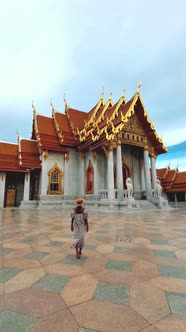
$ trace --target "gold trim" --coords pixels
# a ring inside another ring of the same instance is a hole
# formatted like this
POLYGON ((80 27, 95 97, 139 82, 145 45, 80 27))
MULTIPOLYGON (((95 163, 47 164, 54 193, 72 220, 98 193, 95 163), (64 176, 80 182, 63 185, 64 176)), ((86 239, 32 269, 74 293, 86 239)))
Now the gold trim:
POLYGON ((62 189, 62 177, 64 174, 60 168, 58 166, 56 162, 55 165, 49 170, 48 175, 48 190, 47 194, 55 194, 53 195, 63 194, 62 189), (51 176, 52 174, 56 169, 59 175, 58 180, 58 182, 56 182, 58 185, 58 191, 53 191, 50 189, 51 181, 51 176))
POLYGON ((109 155, 109 150, 104 146, 100 147, 102 148, 105 154, 106 159, 108 159, 109 155))
POLYGON ((46 161, 48 158, 48 151, 46 150, 44 150, 42 155, 43 155, 44 160, 46 161))
POLYGON ((69 152, 67 152, 64 154, 64 158, 66 162, 67 161, 68 163, 69 159, 69 152))
POLYGON ((94 166, 93 168, 92 164, 90 160, 89 161, 87 168, 85 172, 86 176, 86 192, 84 193, 89 194, 93 194, 94 192, 94 166), (93 177, 93 181, 92 182, 91 187, 90 189, 92 190, 88 190, 87 185, 88 184, 87 179, 87 174, 89 169, 91 169, 93 177))

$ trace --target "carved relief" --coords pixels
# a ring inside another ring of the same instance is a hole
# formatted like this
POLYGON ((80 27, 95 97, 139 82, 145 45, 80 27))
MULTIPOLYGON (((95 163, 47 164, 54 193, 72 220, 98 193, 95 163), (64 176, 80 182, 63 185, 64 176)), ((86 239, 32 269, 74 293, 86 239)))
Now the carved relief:
POLYGON ((104 146, 102 146, 102 148, 105 154, 106 159, 108 159, 109 155, 109 150, 104 146))
POLYGON ((69 159, 69 152, 66 152, 64 156, 66 162, 67 161, 68 163, 69 159))
POLYGON ((97 158, 96 152, 94 152, 92 153, 94 164, 96 162, 97 158))
POLYGON ((80 157, 81 161, 85 160, 86 156, 84 152, 80 152, 80 157))
POLYGON ((43 152, 43 157, 45 161, 46 161, 46 160, 48 157, 48 151, 46 150, 44 151, 43 152))
POLYGON ((144 130, 140 124, 138 119, 136 115, 134 113, 126 124, 125 123, 124 130, 127 131, 128 131, 132 133, 136 133, 137 135, 137 133, 141 135, 145 135, 145 131, 144 130))
POLYGON ((0 173, 1 179, 3 183, 4 177, 4 173, 2 173, 4 172, 0 173))

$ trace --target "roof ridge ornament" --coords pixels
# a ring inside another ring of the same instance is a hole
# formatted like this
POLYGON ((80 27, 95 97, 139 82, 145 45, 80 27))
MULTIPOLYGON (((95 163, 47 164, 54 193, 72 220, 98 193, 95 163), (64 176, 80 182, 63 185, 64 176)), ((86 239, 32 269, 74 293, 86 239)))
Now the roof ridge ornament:
POLYGON ((140 94, 140 89, 142 85, 142 82, 140 80, 137 90, 137 94, 140 94))
POLYGON ((36 112, 36 110, 34 106, 34 100, 32 100, 32 108, 34 116, 35 116, 36 112))
POLYGON ((52 103, 52 98, 50 98, 50 104, 52 108, 52 116, 54 116, 55 111, 54 107, 52 103))
POLYGON ((18 131, 18 127, 17 129, 17 133, 16 131, 17 135, 17 140, 19 144, 20 136, 20 135, 18 131))
POLYGON ((110 89, 110 92, 109 99, 112 99, 112 89, 110 89))
POLYGON ((67 102, 65 97, 66 95, 64 92, 64 98, 62 99, 64 99, 65 113, 67 112, 68 107, 67 102))
POLYGON ((125 85, 124 88, 122 92, 122 97, 126 97, 124 96, 126 89, 125 85))
POLYGON ((100 99, 104 99, 104 86, 102 86, 102 91, 100 99))

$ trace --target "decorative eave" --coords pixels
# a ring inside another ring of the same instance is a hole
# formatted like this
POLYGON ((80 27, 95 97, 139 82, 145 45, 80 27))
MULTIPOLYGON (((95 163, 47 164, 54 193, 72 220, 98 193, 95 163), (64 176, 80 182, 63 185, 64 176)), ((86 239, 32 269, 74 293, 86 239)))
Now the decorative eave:
MULTIPOLYGON (((119 123, 116 127, 112 126, 112 131, 116 133, 118 132, 119 133, 123 128, 125 124, 126 123, 128 122, 130 118, 134 113, 134 109, 135 105, 139 98, 143 109, 144 115, 144 116, 147 122, 152 130, 152 132, 155 136, 157 141, 162 147, 165 152, 167 151, 167 147, 163 145, 163 141, 162 138, 159 137, 155 130, 155 125, 153 125, 149 117, 144 104, 141 97, 140 92, 141 82, 138 87, 137 91, 133 98, 133 100, 126 114, 124 115, 121 111, 121 123, 119 123)), ((121 103, 120 106, 122 105, 121 103)))
MULTIPOLYGON (((105 117, 105 113, 110 105, 114 106, 113 105, 113 102, 111 97, 112 95, 112 93, 111 92, 108 100, 104 106, 102 111, 98 118, 93 121, 91 127, 88 131, 85 126, 80 132, 78 128, 77 131, 77 133, 79 137, 78 137, 80 142, 82 142, 84 141, 90 136, 93 142, 99 139, 100 137, 104 132, 108 134, 105 127, 101 129, 99 128, 99 124, 105 117)), ((101 99, 100 100, 101 102, 101 99)), ((100 106, 99 107, 100 109, 100 106)))
POLYGON ((112 96, 112 92, 111 90, 110 95, 105 105, 104 106, 104 107, 100 115, 96 120, 96 124, 98 125, 99 123, 105 119, 105 114, 109 106, 109 105, 113 106, 112 96))
POLYGON ((52 103, 52 99, 51 97, 50 104, 52 108, 52 117, 54 121, 55 128, 60 142, 62 144, 64 142, 64 138, 62 132, 59 128, 59 126, 56 119, 55 114, 56 112, 54 107, 52 103))
POLYGON ((34 137, 37 141, 39 150, 42 146, 41 141, 38 128, 37 119, 37 115, 36 110, 33 103, 35 102, 33 100, 32 102, 33 118, 33 128, 32 139, 34 139, 34 137))
POLYGON ((18 149, 18 163, 20 167, 22 165, 22 161, 21 158, 22 160, 21 151, 21 145, 20 141, 21 139, 18 131, 17 130, 17 135, 18 149))
POLYGON ((118 112, 122 104, 126 103, 126 98, 125 100, 124 91, 126 90, 124 90, 120 99, 119 100, 113 113, 109 120, 112 121, 117 117, 118 117, 118 112))
POLYGON ((77 128, 75 129, 73 124, 71 120, 68 112, 68 108, 67 107, 65 112, 67 116, 67 117, 70 127, 71 130, 74 136, 74 139, 77 140, 78 133, 79 129, 77 128))
POLYGON ((97 113, 100 108, 100 107, 105 105, 104 98, 104 89, 102 93, 102 94, 99 100, 99 101, 96 106, 90 119, 85 124, 85 128, 87 129, 91 124, 95 122, 96 116, 97 113))

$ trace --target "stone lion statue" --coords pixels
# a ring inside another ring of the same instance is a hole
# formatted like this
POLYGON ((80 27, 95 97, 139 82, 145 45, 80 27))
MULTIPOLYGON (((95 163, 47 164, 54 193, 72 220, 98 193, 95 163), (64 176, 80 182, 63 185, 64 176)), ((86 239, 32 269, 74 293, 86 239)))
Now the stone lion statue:
POLYGON ((126 189, 124 193, 126 195, 124 196, 130 198, 133 197, 133 186, 132 181, 130 177, 127 177, 126 182, 127 189, 126 189))
POLYGON ((160 180, 157 178, 156 180, 156 184, 154 193, 154 197, 158 197, 162 196, 162 188, 160 180))

